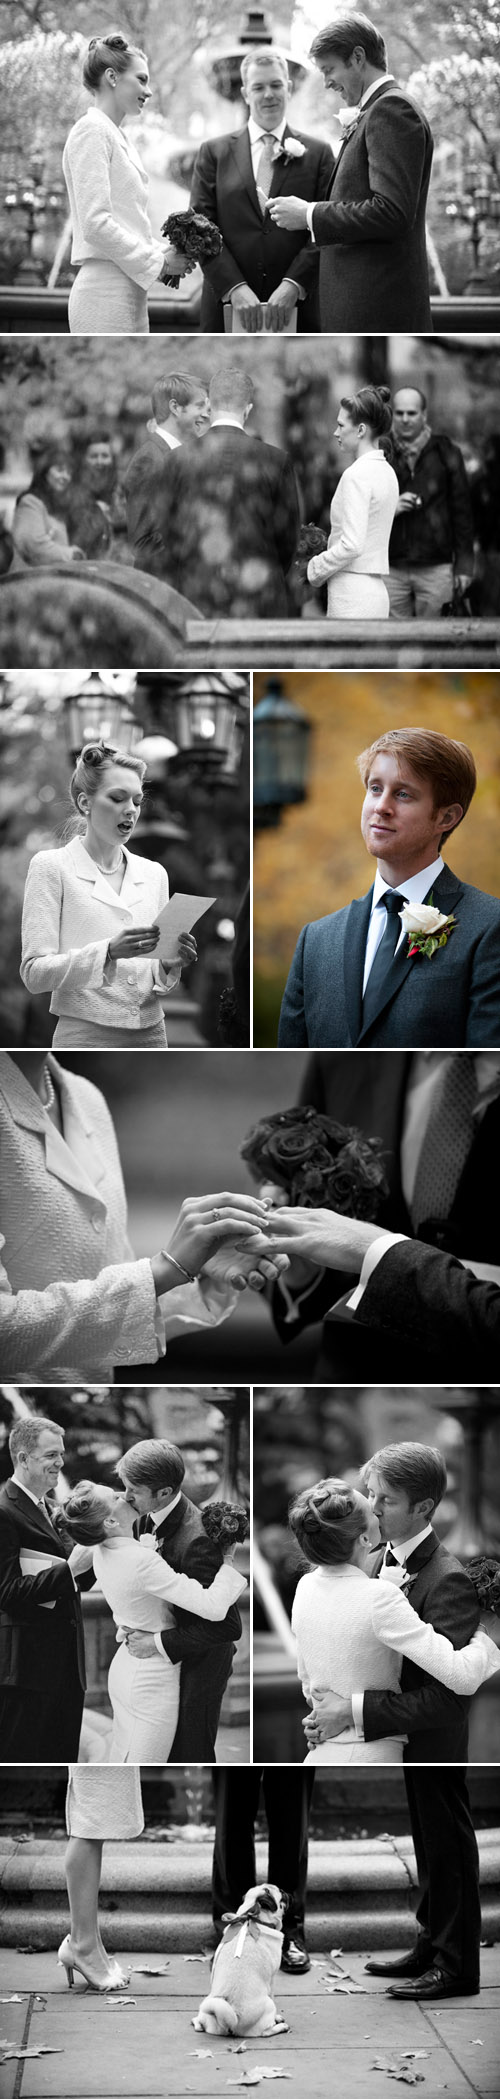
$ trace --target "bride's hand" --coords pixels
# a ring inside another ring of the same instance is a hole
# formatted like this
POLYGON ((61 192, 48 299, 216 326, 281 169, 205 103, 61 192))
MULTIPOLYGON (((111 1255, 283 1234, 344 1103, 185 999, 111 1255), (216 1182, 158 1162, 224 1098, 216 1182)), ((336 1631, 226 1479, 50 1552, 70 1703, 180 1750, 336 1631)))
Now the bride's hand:
POLYGON ((171 277, 179 278, 194 271, 195 265, 181 252, 177 250, 169 243, 164 250, 160 282, 171 277))
MULTIPOLYGON (((184 1200, 175 1226, 165 1251, 192 1276, 197 1275, 210 1259, 229 1243, 260 1255, 265 1246, 273 1262, 275 1250, 270 1250, 262 1236, 267 1230, 267 1212, 265 1204, 257 1198, 224 1191, 223 1193, 184 1200)), ((171 1267, 169 1281, 171 1288, 174 1271, 171 1267)))
POLYGON ((235 1288, 241 1290, 247 1287, 256 1292, 261 1292, 289 1268, 288 1256, 270 1249, 266 1236, 262 1235, 259 1241, 253 1239, 245 1246, 239 1245, 236 1237, 234 1247, 221 1250, 211 1261, 206 1272, 209 1276, 227 1282, 235 1288))
POLYGON ((381 1227, 344 1216, 325 1208, 311 1209, 298 1207, 290 1210, 268 1213, 266 1226, 273 1250, 287 1253, 290 1257, 297 1256, 314 1266, 325 1266, 359 1275, 366 1252, 374 1241, 381 1236, 381 1227))

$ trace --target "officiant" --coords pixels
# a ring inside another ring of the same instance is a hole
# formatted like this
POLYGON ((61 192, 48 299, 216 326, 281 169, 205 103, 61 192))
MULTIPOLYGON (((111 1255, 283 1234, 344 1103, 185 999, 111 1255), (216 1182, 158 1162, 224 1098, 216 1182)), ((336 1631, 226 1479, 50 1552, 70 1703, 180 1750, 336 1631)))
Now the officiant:
POLYGON ((83 747, 70 782, 70 795, 77 814, 68 843, 36 853, 29 866, 24 896, 21 975, 30 994, 50 994, 51 1011, 57 1015, 53 1047, 166 1049, 167 1041, 162 1001, 178 984, 183 968, 197 962, 196 942, 192 933, 180 931, 167 960, 158 958, 158 916, 169 900, 168 876, 162 864, 130 853, 128 848, 141 812, 146 763, 134 754, 98 741, 83 747))

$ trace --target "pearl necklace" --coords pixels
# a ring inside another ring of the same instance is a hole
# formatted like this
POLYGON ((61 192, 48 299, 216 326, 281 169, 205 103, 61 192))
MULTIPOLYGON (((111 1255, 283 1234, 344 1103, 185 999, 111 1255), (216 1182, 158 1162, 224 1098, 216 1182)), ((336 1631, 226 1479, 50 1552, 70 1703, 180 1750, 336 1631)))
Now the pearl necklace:
POLYGON ((54 1087, 49 1070, 45 1067, 42 1074, 44 1093, 40 1095, 42 1106, 48 1113, 51 1113, 56 1105, 56 1096, 54 1087))
POLYGON ((124 857, 123 849, 120 849, 119 857, 115 865, 108 868, 99 863, 94 862, 94 864, 100 872, 101 872, 106 876, 112 875, 119 871, 123 861, 124 857))

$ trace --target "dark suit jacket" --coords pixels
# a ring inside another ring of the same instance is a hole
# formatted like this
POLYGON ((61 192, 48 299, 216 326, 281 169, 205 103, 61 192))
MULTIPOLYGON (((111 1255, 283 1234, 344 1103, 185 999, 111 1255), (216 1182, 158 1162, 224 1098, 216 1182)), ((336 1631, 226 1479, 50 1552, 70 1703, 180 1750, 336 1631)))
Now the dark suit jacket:
POLYGON ((322 329, 329 332, 430 330, 431 324, 425 233, 425 213, 434 144, 429 126, 421 110, 397 85, 389 81, 378 88, 362 112, 356 128, 340 150, 327 202, 318 204, 313 217, 314 240, 320 247, 320 312, 322 329))
MULTIPOLYGON (((231 1670, 235 1643, 242 1635, 240 1611, 232 1604, 223 1621, 209 1622, 190 1612, 173 1606, 177 1630, 164 1630, 162 1643, 170 1659, 182 1663, 179 1718, 175 1737, 168 1760, 174 1763, 188 1761, 213 1762, 223 1693, 231 1670)), ((162 1556, 176 1570, 196 1577, 204 1587, 209 1587, 222 1563, 222 1555, 216 1543, 207 1537, 198 1508, 182 1493, 180 1501, 157 1529, 158 1548, 162 1556)))
MULTIPOLYGON (((241 130, 207 141, 201 147, 195 164, 191 197, 191 205, 218 225, 225 243, 219 256, 205 265, 200 327, 208 332, 224 329, 223 299, 238 282, 246 282, 264 303, 285 277, 293 278, 308 295, 298 306, 298 327, 310 331, 319 327, 318 298, 319 257, 308 237, 275 226, 268 214, 262 217, 253 172, 248 126, 241 130)), ((334 165, 332 150, 325 142, 295 131, 290 125, 290 133, 307 148, 301 160, 280 157, 274 164, 270 195, 298 195, 308 202, 327 196, 334 165)))
POLYGON ((429 1357, 434 1349, 448 1366, 455 1365, 461 1382, 496 1381, 498 1376, 500 1337, 500 1288, 492 1282, 480 1281, 457 1260, 418 1241, 407 1240, 390 1247, 369 1281, 355 1317, 356 1324, 421 1348, 423 1337, 427 1336, 429 1357))
POLYGON ((379 1008, 369 1027, 363 1028, 362 989, 365 949, 374 889, 338 912, 302 928, 282 1002, 279 1035, 280 1046, 349 1047, 358 1044, 368 1047, 497 1047, 500 1043, 500 901, 458 880, 447 867, 432 885, 432 898, 440 912, 453 913, 457 922, 446 944, 430 958, 422 955, 410 956, 408 938, 397 953, 380 994, 379 1008))
MULTIPOLYGON (((403 1760, 410 1763, 468 1763, 468 1713, 471 1700, 456 1695, 421 1669, 414 1661, 403 1658, 400 1690, 388 1692, 366 1689, 364 1699, 364 1730, 366 1742, 388 1735, 406 1733, 409 1737, 403 1760)), ((480 1612, 475 1591, 461 1563, 441 1545, 434 1531, 407 1558, 408 1571, 417 1576, 409 1592, 409 1601, 420 1618, 448 1637, 456 1650, 466 1645, 479 1624, 480 1612)), ((373 1575, 377 1576, 384 1556, 382 1551, 373 1565, 373 1575)))
POLYGON ((133 456, 124 478, 127 512, 127 536, 134 553, 134 567, 161 578, 165 577, 167 555, 162 533, 164 486, 176 448, 170 448, 162 438, 152 433, 133 456))
POLYGON ((206 617, 286 617, 288 603, 285 577, 295 553, 299 526, 298 500, 293 471, 286 454, 231 424, 211 428, 200 441, 185 444, 173 454, 163 490, 162 535, 169 554, 165 578, 177 589, 181 589, 206 617))
MULTIPOLYGON (((74 1542, 65 1531, 56 1531, 48 1517, 9 1479, 0 1491, 0 1702, 11 1761, 25 1760, 29 1741, 34 1757, 39 1753, 47 1760, 77 1759, 86 1678, 83 1628, 80 1599, 66 1563, 74 1542), (22 1550, 45 1553, 57 1559, 57 1565, 33 1575, 22 1575, 19 1556, 22 1550)), ((93 1586, 93 1571, 81 1582, 84 1587, 93 1586)))

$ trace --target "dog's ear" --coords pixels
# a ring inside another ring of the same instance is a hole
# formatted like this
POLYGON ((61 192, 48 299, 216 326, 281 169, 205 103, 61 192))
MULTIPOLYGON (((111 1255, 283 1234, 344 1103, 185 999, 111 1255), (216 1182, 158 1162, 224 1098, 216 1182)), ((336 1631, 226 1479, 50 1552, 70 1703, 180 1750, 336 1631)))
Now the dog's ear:
POLYGON ((268 1886, 264 1886, 260 1892, 259 1899, 259 1909, 266 1910, 275 1913, 279 1907, 274 1894, 268 1886))

